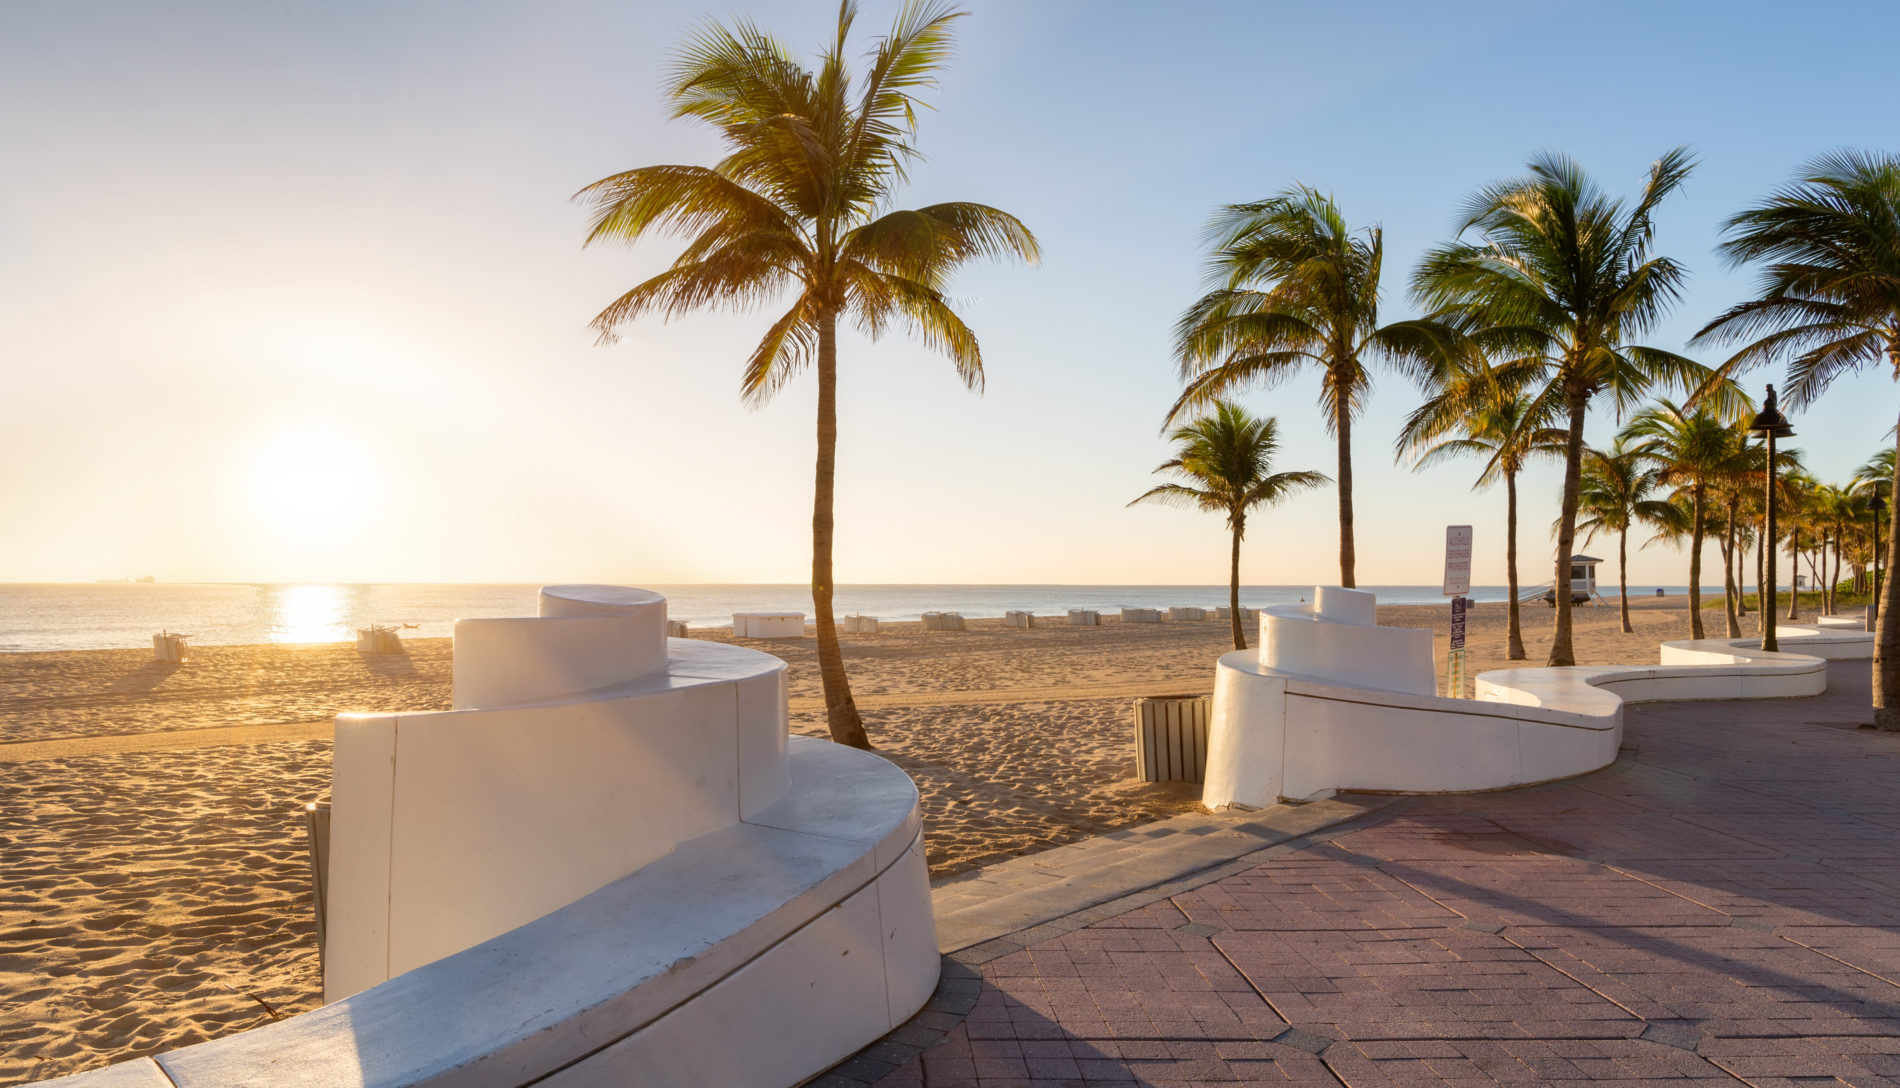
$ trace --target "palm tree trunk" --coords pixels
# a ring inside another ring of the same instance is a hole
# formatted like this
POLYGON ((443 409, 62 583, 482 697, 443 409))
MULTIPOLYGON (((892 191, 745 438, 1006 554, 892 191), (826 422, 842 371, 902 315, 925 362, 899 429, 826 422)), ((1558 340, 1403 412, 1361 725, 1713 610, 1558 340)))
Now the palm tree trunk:
POLYGON ((1838 614, 1838 584, 1840 580, 1842 541, 1842 528, 1837 526, 1833 546, 1834 561, 1831 575, 1828 581, 1828 614, 1833 615, 1838 614))
POLYGON ((871 748, 849 687, 836 630, 833 607, 834 586, 833 577, 834 494, 837 435, 836 402, 837 367, 835 313, 827 309, 818 317, 818 395, 817 450, 813 520, 812 586, 820 672, 830 735, 835 742, 862 749, 871 748))
POLYGON ((1518 573, 1517 566, 1517 491, 1514 471, 1506 471, 1505 476, 1507 488, 1507 564, 1508 600, 1508 627, 1507 656, 1509 660, 1524 660, 1527 656, 1521 635, 1518 573))
POLYGON ((1350 436, 1351 428, 1350 399, 1342 389, 1335 410, 1335 424, 1338 446, 1336 485, 1338 494, 1340 583, 1341 587, 1352 588, 1356 586, 1355 574, 1356 558, 1354 535, 1354 517, 1350 436))
MULTIPOLYGON (((1875 650, 1872 666, 1872 699, 1876 726, 1882 730, 1900 731, 1900 591, 1895 590, 1900 581, 1894 577, 1895 570, 1900 568, 1900 529, 1890 520, 1883 575, 1877 578, 1878 595, 1875 650)), ((1896 497, 1895 506, 1900 509, 1900 458, 1896 458, 1896 469, 1888 495, 1896 497)), ((1895 366, 1900 366, 1900 344, 1889 350, 1895 366)), ((1900 451, 1900 437, 1896 438, 1896 449, 1900 451)))
POLYGON ((1756 577, 1758 634, 1765 634, 1766 626, 1771 620, 1776 602, 1764 597, 1765 577, 1765 568, 1767 549, 1773 546, 1772 540, 1765 543, 1766 535, 1765 521, 1763 527, 1759 533, 1755 552, 1755 571, 1756 577))
POLYGON ((1574 392, 1569 395, 1569 426, 1566 443, 1565 463, 1553 585, 1555 600, 1555 614, 1552 646, 1547 664, 1551 666, 1575 665, 1572 631, 1572 608, 1570 590, 1570 569, 1575 539, 1575 529, 1580 490, 1580 471, 1587 400, 1581 393, 1574 392))
POLYGON ((1742 635, 1737 610, 1740 600, 1740 580, 1737 574, 1737 537, 1735 520, 1737 500, 1732 493, 1728 500, 1723 542, 1725 632, 1727 638, 1738 638, 1742 635))
POLYGON ((1235 522, 1232 531, 1230 571, 1230 608, 1231 626, 1235 649, 1245 650, 1247 645, 1241 614, 1239 593, 1241 544, 1244 531, 1244 517, 1235 522))
POLYGON ((1798 547, 1798 531, 1791 527, 1789 536, 1790 560, 1790 593, 1791 599, 1786 618, 1791 621, 1798 620, 1798 577, 1800 568, 1801 554, 1798 547))
POLYGON ((1692 540, 1690 554, 1688 601, 1690 612, 1692 640, 1706 638, 1701 613, 1700 580, 1701 564, 1705 533, 1704 524, 1704 498, 1702 485, 1692 487, 1692 540))
POLYGON ((1810 550, 1805 556, 1808 564, 1810 579, 1815 586, 1820 588, 1820 594, 1821 600, 1816 604, 1822 615, 1826 614, 1826 606, 1825 589, 1821 585, 1825 568, 1825 559, 1826 535, 1823 534, 1820 550, 1810 550), (1821 569, 1817 570, 1817 555, 1821 557, 1821 569))
POLYGON ((1619 533, 1618 566, 1621 622, 1622 630, 1625 633, 1633 633, 1627 596, 1627 527, 1619 533))

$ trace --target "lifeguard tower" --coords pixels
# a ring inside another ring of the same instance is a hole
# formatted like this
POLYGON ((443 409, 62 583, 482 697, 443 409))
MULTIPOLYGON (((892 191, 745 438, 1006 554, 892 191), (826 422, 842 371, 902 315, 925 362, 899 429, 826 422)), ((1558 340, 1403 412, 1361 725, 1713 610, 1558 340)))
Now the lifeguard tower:
MULTIPOLYGON (((1574 605, 1603 600, 1597 588, 1596 570, 1602 559, 1582 554, 1572 555, 1569 575, 1571 600, 1574 605)), ((1543 593, 1544 602, 1554 607, 1557 599, 1555 586, 1543 593)))

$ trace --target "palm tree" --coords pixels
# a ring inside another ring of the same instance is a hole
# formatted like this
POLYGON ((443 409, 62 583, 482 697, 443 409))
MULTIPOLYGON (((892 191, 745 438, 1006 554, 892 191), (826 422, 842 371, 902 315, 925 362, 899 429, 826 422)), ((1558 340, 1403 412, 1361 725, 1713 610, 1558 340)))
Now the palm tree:
MULTIPOLYGON (((1654 384, 1697 391, 1710 376, 1707 369, 1682 356, 1630 342, 1657 324, 1677 298, 1685 272, 1674 260, 1653 254, 1656 209, 1687 177, 1693 165, 1686 149, 1677 148, 1653 164, 1640 197, 1632 206, 1605 193, 1575 161, 1555 153, 1532 158, 1526 176, 1487 185, 1469 199, 1459 235, 1476 231, 1477 242, 1457 240, 1428 251, 1414 277, 1414 296, 1429 309, 1455 314, 1541 363, 1534 412, 1549 407, 1567 417, 1565 463, 1553 583, 1558 588, 1550 666, 1575 664, 1570 596, 1565 592, 1574 545, 1587 411, 1593 401, 1608 400, 1619 412, 1635 407, 1654 384)), ((1721 403, 1727 395, 1718 388, 1709 394, 1721 403)))
MULTIPOLYGON (((1699 332, 1698 341, 1747 344, 1723 366, 1735 372, 1763 362, 1785 362, 1788 368, 1787 395, 1794 408, 1810 404, 1838 377, 1885 359, 1900 379, 1900 215, 1900 155, 1841 150, 1805 163, 1795 181, 1730 219, 1719 252, 1731 265, 1763 264, 1758 297, 1731 308, 1699 332)), ((1885 730, 1900 728, 1900 599, 1890 578, 1879 602, 1872 689, 1876 725, 1885 730)), ((1886 561, 1890 568, 1900 556, 1900 541, 1889 540, 1886 561)), ((1900 475, 1888 477, 1900 489, 1900 475)))
POLYGON ((1740 423, 1735 423, 1738 448, 1734 475, 1712 487, 1711 493, 1715 503, 1715 523, 1720 530, 1724 570, 1726 637, 1741 638, 1740 618, 1747 614, 1743 588, 1745 582, 1746 558, 1755 540, 1754 522, 1760 506, 1766 448, 1749 443, 1740 423))
POLYGON ((1741 432, 1706 408, 1686 409, 1664 398, 1636 415, 1624 433, 1636 451, 1657 466, 1657 483, 1686 493, 1690 511, 1688 595, 1692 639, 1706 638, 1701 609, 1701 562, 1707 524, 1708 504, 1712 491, 1739 478, 1744 470, 1745 444, 1741 432))
POLYGON ((1379 294, 1383 252, 1381 231, 1376 227, 1353 231, 1329 195, 1298 185, 1262 202, 1227 206, 1215 215, 1207 230, 1211 290, 1193 304, 1175 325, 1176 353, 1185 388, 1168 415, 1169 423, 1245 385, 1275 386, 1307 367, 1318 368, 1328 430, 1336 437, 1340 585, 1356 585, 1351 427, 1370 391, 1366 361, 1376 359, 1416 375, 1447 354, 1454 337, 1438 323, 1421 319, 1379 326, 1379 294))
POLYGON ((834 621, 833 545, 838 321, 847 318, 873 339, 894 326, 907 327, 950 358, 967 387, 980 391, 984 374, 977 340, 943 295, 953 270, 974 258, 1015 257, 1033 263, 1040 255, 1034 236, 1014 216, 981 204, 956 202, 885 211, 912 160, 918 92, 930 88, 952 48, 951 23, 962 14, 929 0, 912 0, 901 9, 889 34, 876 41, 855 84, 844 53, 856 6, 844 0, 832 42, 808 71, 785 45, 749 23, 707 26, 684 44, 664 87, 675 117, 700 121, 717 129, 729 153, 714 166, 658 165, 613 174, 576 194, 592 211, 588 243, 608 239, 633 243, 653 232, 679 234, 690 240, 672 266, 623 294, 593 320, 606 342, 622 325, 650 312, 670 317, 698 308, 748 309, 792 296, 792 304, 773 321, 743 369, 740 392, 749 404, 762 405, 798 373, 815 363, 819 383, 811 577, 820 666, 831 738, 843 744, 869 746, 845 673, 834 621))
POLYGON ((1895 447, 1885 447, 1857 468, 1850 482, 1850 487, 1867 498, 1872 537, 1870 541, 1873 576, 1871 591, 1876 623, 1879 615, 1878 603, 1885 579, 1885 556, 1878 553, 1884 542, 1883 532, 1892 531, 1891 497, 1897 457, 1895 447), (1873 501, 1876 497, 1887 506, 1886 518, 1873 509, 1873 501))
POLYGON ((1852 496, 1842 488, 1829 484, 1821 484, 1814 493, 1814 521, 1820 533, 1819 578, 1822 594, 1822 609, 1824 616, 1837 614, 1836 593, 1841 555, 1848 526, 1858 515, 1852 496), (1833 554, 1833 567, 1830 572, 1828 564, 1830 548, 1833 554))
MULTIPOLYGON (((1586 544, 1599 532, 1617 534, 1620 616, 1623 633, 1633 633, 1627 598, 1627 539, 1630 529, 1639 524, 1666 530, 1677 522, 1675 510, 1667 501, 1652 498, 1657 486, 1656 471, 1649 459, 1619 439, 1608 450, 1586 449, 1579 477, 1578 522, 1576 526, 1586 544)), ((1559 582, 1557 596, 1561 600, 1565 595, 1559 582)))
MULTIPOLYGON (((1780 526, 1786 533, 1790 565, 1791 583, 1798 582, 1804 532, 1811 543, 1813 534, 1808 531, 1812 520, 1812 499, 1819 482, 1803 470, 1777 473, 1775 502, 1780 526)), ((1790 621, 1799 620, 1798 585, 1790 584, 1790 604, 1786 617, 1790 621)))
POLYGON ((1232 401, 1214 401, 1208 414, 1178 426, 1169 437, 1177 446, 1174 457, 1155 468, 1155 473, 1173 473, 1188 482, 1159 484, 1128 503, 1161 502, 1224 513, 1231 533, 1230 580, 1230 613, 1235 649, 1247 649, 1239 601, 1240 551, 1249 512, 1257 507, 1276 505, 1299 491, 1329 483, 1327 475, 1315 471, 1269 472, 1279 444, 1276 419, 1255 417, 1232 401))
POLYGON ((1561 455, 1565 433, 1530 415, 1534 402, 1523 390, 1524 367, 1492 366, 1479 355, 1472 365, 1444 371, 1435 376, 1436 392, 1407 418, 1397 442, 1400 451, 1414 454, 1414 471, 1454 456, 1477 456, 1486 463, 1473 489, 1485 489, 1502 479, 1506 488, 1508 612, 1507 650, 1510 661, 1527 658, 1521 634, 1517 558, 1518 474, 1532 458, 1561 455))

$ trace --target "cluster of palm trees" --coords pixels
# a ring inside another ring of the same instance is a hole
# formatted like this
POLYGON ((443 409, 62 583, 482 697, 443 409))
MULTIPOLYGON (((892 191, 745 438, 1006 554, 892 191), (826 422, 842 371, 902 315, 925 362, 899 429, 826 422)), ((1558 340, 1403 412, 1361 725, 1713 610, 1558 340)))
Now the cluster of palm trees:
MULTIPOLYGON (((1411 275, 1411 295, 1426 317, 1381 324, 1383 245, 1378 228, 1352 230, 1330 197, 1307 186, 1220 211, 1209 228, 1210 288, 1177 322, 1174 345, 1184 388, 1168 417, 1184 450, 1171 472, 1222 462, 1239 475, 1218 485, 1149 493, 1225 511, 1237 545, 1248 509, 1324 481, 1317 472, 1272 473, 1275 426, 1222 402, 1235 390, 1317 369, 1326 423, 1336 438, 1340 584, 1355 585, 1352 428, 1370 393, 1373 365, 1396 370, 1427 390, 1398 443, 1425 464, 1458 453, 1484 457, 1480 486, 1502 479, 1508 491, 1513 656, 1523 654, 1516 616, 1516 478, 1524 463, 1548 455, 1564 463, 1553 582, 1564 586, 1585 497, 1600 485, 1641 489, 1593 468, 1604 454, 1586 450, 1583 429, 1592 406, 1645 421, 1623 452, 1641 448, 1652 483, 1685 494, 1692 542, 1715 530, 1732 555, 1747 540, 1725 482, 1661 460, 1669 443, 1702 440, 1676 427, 1707 417, 1729 430, 1749 406, 1733 379, 1757 363, 1786 362, 1793 405, 1811 403, 1836 376, 1884 359, 1900 367, 1900 157, 1843 153, 1817 160, 1792 184, 1731 220, 1723 257, 1763 269, 1760 292, 1703 328, 1695 343, 1740 346, 1714 368, 1642 342, 1678 300, 1684 268, 1656 251, 1655 211, 1691 174, 1690 154, 1677 148, 1655 162, 1634 200, 1612 197, 1566 156, 1536 156, 1524 174, 1476 190, 1453 239, 1429 251, 1411 275), (1213 449, 1236 438, 1253 452, 1213 449), (1662 392, 1684 399, 1648 406, 1662 392)), ((784 43, 749 22, 706 25, 682 46, 664 89, 675 117, 712 126, 727 150, 714 166, 655 165, 603 177, 576 195, 592 212, 588 241, 636 242, 654 233, 684 236, 687 245, 670 267, 629 290, 594 319, 604 341, 637 317, 784 304, 742 370, 741 396, 760 405, 806 368, 817 372, 812 579, 819 662, 832 738, 868 748, 834 628, 832 572, 838 322, 847 321, 872 338, 904 328, 949 357, 966 386, 980 390, 984 374, 977 339, 944 295, 954 270, 983 257, 1037 261, 1038 241, 1014 215, 969 201, 890 210, 912 164, 920 99, 952 52, 955 11, 936 0, 909 0, 854 76, 846 54, 857 5, 842 0, 833 39, 810 68, 784 43)), ((1880 725, 1900 729, 1900 610, 1882 600, 1874 692, 1880 725)), ((1558 592, 1550 664, 1573 663, 1569 594, 1558 592)), ((1587 512, 1584 527, 1618 531, 1618 516, 1587 512)), ((1647 518, 1646 497, 1630 506, 1625 522, 1647 518)))
MULTIPOLYGON (((1688 179, 1695 163, 1678 147, 1654 162, 1633 200, 1610 195, 1571 159, 1556 153, 1535 156, 1523 175, 1481 187, 1467 200, 1454 238, 1428 251, 1411 274, 1410 293, 1426 317, 1381 324, 1382 235, 1377 228, 1352 229, 1330 196, 1305 185, 1217 212, 1208 229, 1210 288, 1176 323, 1176 356, 1183 387, 1168 420, 1188 418, 1246 386, 1269 386, 1311 369, 1321 378, 1321 410, 1337 442, 1340 584, 1355 585, 1351 426, 1370 393, 1372 363, 1418 382, 1426 397, 1402 427, 1397 447, 1420 467, 1463 454, 1484 460, 1478 487, 1502 481, 1507 488, 1507 566, 1511 585, 1510 654, 1524 657, 1517 604, 1517 475, 1528 462, 1546 456, 1564 464, 1552 578, 1556 607, 1549 665, 1574 665, 1568 571, 1578 531, 1626 533, 1647 522, 1689 546, 1692 623, 1701 636, 1701 555, 1710 532, 1721 542, 1730 631, 1739 635, 1739 558, 1749 546, 1749 480, 1766 481, 1744 427, 1754 406, 1735 379, 1760 363, 1786 363, 1791 404, 1810 405, 1834 378, 1885 359, 1900 378, 1900 156, 1841 152, 1809 162, 1794 182, 1729 220, 1720 256, 1762 270, 1758 294, 1707 323, 1690 345, 1740 347, 1714 367, 1642 342, 1678 301, 1686 269, 1657 250, 1656 210, 1688 179), (1586 448, 1583 430, 1591 407, 1608 408, 1631 423, 1606 451, 1586 448)), ((1795 472, 1785 487, 1792 551, 1856 564, 1859 514, 1873 489, 1826 489, 1795 472)), ((1875 666, 1875 715, 1883 728, 1900 728, 1900 625, 1891 598, 1881 600, 1875 666)))
MULTIPOLYGON (((1748 603, 1743 588, 1753 579, 1759 597, 1763 579, 1767 474, 1765 447, 1751 441, 1744 425, 1663 401, 1637 415, 1607 448, 1586 450, 1581 488, 1579 528, 1586 542, 1600 533, 1617 537, 1623 630, 1630 632, 1625 567, 1631 530, 1650 529, 1651 541, 1689 547, 1689 614, 1693 638, 1706 637, 1701 602, 1703 542, 1714 536, 1721 559, 1725 637, 1740 637, 1748 603)), ((1797 573, 1804 562, 1822 614, 1835 615, 1844 566, 1852 594, 1870 594, 1878 544, 1884 543, 1884 513, 1892 481, 1893 450, 1878 452, 1843 486, 1821 483, 1805 470, 1799 450, 1776 450, 1775 492, 1778 523, 1773 547, 1785 549, 1797 573)), ((1799 619, 1799 594, 1790 593, 1788 618, 1799 619)))

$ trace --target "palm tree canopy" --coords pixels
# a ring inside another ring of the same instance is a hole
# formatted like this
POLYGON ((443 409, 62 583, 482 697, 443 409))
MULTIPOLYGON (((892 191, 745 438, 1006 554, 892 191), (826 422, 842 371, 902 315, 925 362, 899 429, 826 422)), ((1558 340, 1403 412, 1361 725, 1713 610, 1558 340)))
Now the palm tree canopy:
POLYGON ((786 45, 749 22, 704 27, 681 47, 665 85, 674 115, 717 128, 728 153, 712 167, 659 164, 603 177, 575 194, 590 210, 589 244, 606 239, 633 243, 652 233, 684 236, 688 244, 671 266, 620 296, 593 320, 603 339, 611 340, 620 326, 648 312, 670 317, 701 308, 750 309, 794 297, 757 345, 741 376, 747 401, 760 405, 813 360, 817 352, 821 314, 849 316, 872 339, 895 325, 906 328, 949 357, 967 387, 980 390, 984 374, 977 340, 943 295, 952 271, 974 258, 1015 257, 1033 263, 1041 256, 1036 239, 1016 217, 986 205, 956 201, 907 210, 886 210, 891 194, 916 156, 912 143, 922 91, 931 89, 953 46, 952 23, 963 14, 933 0, 912 0, 901 9, 889 33, 870 51, 868 68, 855 81, 847 67, 846 41, 857 11, 854 1, 840 6, 835 40, 808 70, 786 45))
POLYGON ((1538 459, 1562 459, 1565 436, 1550 400, 1537 398, 1526 386, 1536 375, 1536 368, 1518 359, 1494 366, 1476 353, 1452 367, 1438 369, 1430 380, 1435 391, 1407 417, 1394 444, 1400 457, 1411 454, 1415 471, 1453 457, 1474 456, 1485 462, 1476 486, 1487 487, 1538 459))
POLYGON ((1623 433, 1634 451, 1654 463, 1658 484, 1686 489, 1717 487, 1743 479, 1752 466, 1746 433, 1740 424, 1724 422, 1707 408, 1688 409, 1664 398, 1637 414, 1623 433))
POLYGON ((1216 213, 1206 230, 1208 290, 1176 323, 1176 354, 1185 389, 1167 417, 1170 422, 1250 384, 1271 387, 1311 364, 1325 369, 1321 399, 1330 429, 1342 411, 1351 418, 1362 409, 1371 382, 1364 359, 1374 357, 1417 376, 1453 344, 1451 331, 1429 319, 1378 325, 1383 243, 1380 228, 1351 229, 1331 196, 1306 186, 1297 186, 1264 201, 1227 206, 1216 213))
POLYGON ((1526 175, 1482 187, 1468 200, 1457 240, 1428 251, 1414 277, 1413 296, 1423 305, 1483 328, 1488 347, 1542 363, 1546 373, 1544 396, 1562 404, 1571 397, 1607 400, 1619 415, 1637 409, 1656 384, 1710 397, 1725 413, 1737 410, 1720 383, 1703 392, 1711 370, 1681 355, 1631 343, 1655 327, 1680 296, 1686 272, 1674 259, 1653 254, 1656 209, 1687 177, 1695 164, 1686 148, 1676 148, 1654 163, 1641 193, 1633 204, 1605 193, 1574 159, 1551 152, 1532 158, 1526 175))
POLYGON ((1158 484, 1126 505, 1159 502, 1226 514, 1228 526, 1238 534, 1243 533, 1246 514, 1255 507, 1275 505, 1299 492, 1331 482, 1326 474, 1312 471, 1270 472, 1271 466, 1280 446, 1276 419, 1255 417, 1232 401, 1216 401, 1204 416, 1178 426, 1169 437, 1176 445, 1176 456, 1156 467, 1155 473, 1172 473, 1186 481, 1158 484))
POLYGON ((1712 321, 1696 335, 1696 343, 1747 343, 1723 367, 1735 373, 1772 360, 1787 362, 1786 394, 1795 408, 1809 404, 1839 375, 1858 371, 1886 354, 1900 379, 1900 155, 1845 150, 1820 156, 1804 165, 1796 180, 1729 220, 1718 252, 1732 266, 1764 261, 1756 299, 1737 305, 1712 321))
POLYGON ((1895 447, 1886 447, 1875 454, 1855 470, 1850 485, 1857 490, 1866 490, 1870 493, 1876 493, 1889 486, 1895 474, 1896 451, 1895 447))
POLYGON ((1651 460, 1620 437, 1608 450, 1585 449, 1580 480, 1578 530, 1586 543, 1598 533, 1625 533, 1643 524, 1668 534, 1688 528, 1677 508, 1667 501, 1653 498, 1658 485, 1657 471, 1651 460))

